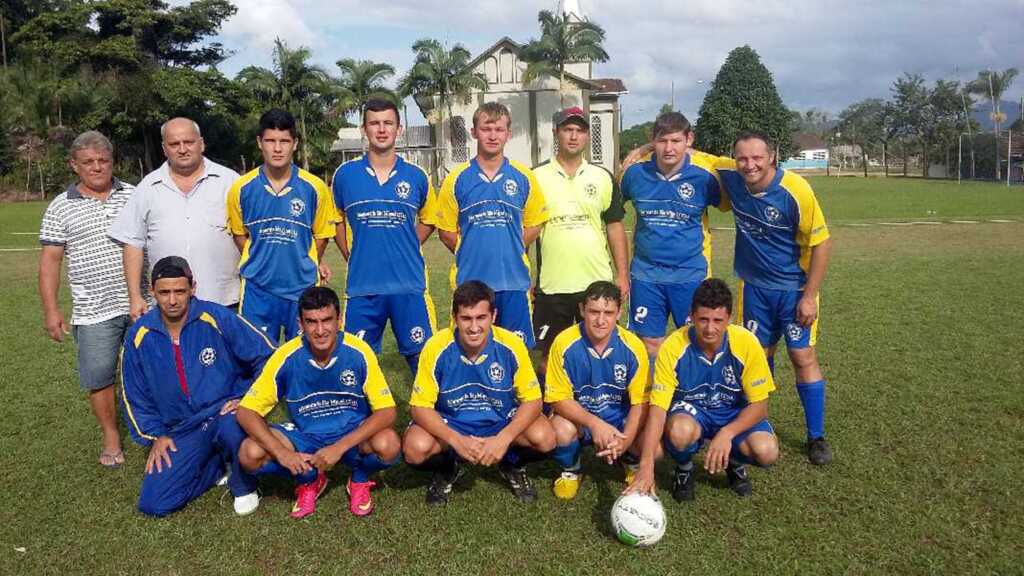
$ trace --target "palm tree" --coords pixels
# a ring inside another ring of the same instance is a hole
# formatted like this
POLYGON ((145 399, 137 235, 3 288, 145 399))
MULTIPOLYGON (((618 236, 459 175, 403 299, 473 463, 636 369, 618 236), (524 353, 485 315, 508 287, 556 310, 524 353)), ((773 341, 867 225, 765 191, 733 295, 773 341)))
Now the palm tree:
POLYGON ((378 63, 368 60, 357 60, 350 58, 337 60, 336 64, 341 71, 339 85, 349 97, 350 103, 353 109, 360 110, 368 100, 375 98, 382 98, 398 102, 397 95, 390 89, 383 85, 386 80, 395 74, 395 70, 391 65, 384 63, 378 63))
POLYGON ((989 98, 991 105, 991 117, 996 138, 996 179, 1001 180, 1001 167, 999 157, 998 137, 1001 124, 1006 118, 999 108, 1002 96, 1012 83, 1018 73, 1017 68, 1008 68, 1002 72, 990 70, 984 70, 978 73, 978 77, 967 85, 970 93, 989 98))
POLYGON ((519 58, 528 64, 523 77, 523 84, 531 82, 543 76, 557 76, 559 80, 559 94, 563 107, 566 89, 565 69, 567 64, 578 62, 605 62, 610 58, 602 45, 605 35, 603 28, 596 24, 588 21, 574 21, 563 15, 557 15, 545 9, 537 14, 541 29, 541 39, 529 41, 520 51, 519 58))
POLYGON ((298 110, 303 168, 309 170, 310 157, 308 144, 307 117, 319 118, 339 99, 338 88, 327 72, 320 67, 307 63, 312 54, 307 47, 290 48, 280 38, 276 38, 273 53, 273 70, 255 66, 246 67, 238 73, 236 79, 258 99, 287 110, 298 110))
POLYGON ((412 48, 416 55, 415 63, 398 84, 401 97, 412 96, 424 116, 434 121, 438 148, 434 176, 438 178, 443 161, 445 113, 449 119, 452 115, 452 102, 469 103, 473 89, 484 91, 489 87, 485 76, 469 68, 470 52, 459 43, 447 50, 439 41, 432 39, 420 39, 413 44, 412 48))

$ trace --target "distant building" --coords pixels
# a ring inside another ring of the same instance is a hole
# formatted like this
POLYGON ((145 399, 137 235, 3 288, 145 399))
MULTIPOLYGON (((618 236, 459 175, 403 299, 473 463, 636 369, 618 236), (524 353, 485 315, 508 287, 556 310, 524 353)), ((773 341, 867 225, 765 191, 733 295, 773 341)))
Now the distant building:
POLYGON ((829 150, 824 140, 815 134, 807 133, 796 133, 793 138, 793 142, 798 151, 794 156, 781 163, 782 168, 793 170, 825 170, 829 160, 829 150))

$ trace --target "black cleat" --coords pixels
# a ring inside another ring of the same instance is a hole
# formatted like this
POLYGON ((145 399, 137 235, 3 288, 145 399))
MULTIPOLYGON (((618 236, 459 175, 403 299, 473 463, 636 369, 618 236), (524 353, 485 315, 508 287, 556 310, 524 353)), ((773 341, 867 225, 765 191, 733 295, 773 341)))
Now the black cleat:
POLYGON ((442 506, 447 504, 454 485, 462 474, 462 469, 458 462, 454 462, 451 472, 435 471, 432 477, 431 482, 426 491, 425 502, 431 506, 442 506))
POLYGON ((537 493, 535 488, 527 475, 525 467, 516 467, 502 462, 499 466, 499 471, 502 477, 508 482, 511 489, 516 498, 522 502, 529 503, 535 501, 537 497, 537 493))
POLYGON ((829 445, 823 436, 809 441, 807 447, 808 461, 814 465, 822 465, 829 464, 832 460, 832 453, 829 445))
POLYGON ((672 488, 672 495, 674 500, 678 502, 694 500, 695 496, 695 484, 694 486, 695 467, 691 464, 688 469, 683 469, 677 465, 674 470, 674 476, 672 488))
POLYGON ((746 497, 752 494, 752 484, 749 478, 748 473, 747 466, 730 460, 726 470, 727 477, 730 488, 740 497, 746 497))

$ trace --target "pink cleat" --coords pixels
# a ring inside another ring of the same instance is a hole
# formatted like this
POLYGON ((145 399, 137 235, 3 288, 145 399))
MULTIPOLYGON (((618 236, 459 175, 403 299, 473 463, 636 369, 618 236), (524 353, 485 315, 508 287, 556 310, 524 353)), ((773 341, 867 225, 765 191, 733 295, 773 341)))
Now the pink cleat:
POLYGON ((353 482, 350 477, 347 487, 347 491, 349 496, 349 509, 352 514, 360 517, 369 515, 373 510, 374 506, 371 496, 371 489, 377 485, 374 481, 369 481, 361 483, 353 482))
POLYGON ((301 519, 314 513, 316 509, 316 502, 327 486, 328 480, 326 476, 323 472, 318 472, 316 480, 310 483, 299 485, 295 488, 296 500, 290 515, 292 518, 301 519))

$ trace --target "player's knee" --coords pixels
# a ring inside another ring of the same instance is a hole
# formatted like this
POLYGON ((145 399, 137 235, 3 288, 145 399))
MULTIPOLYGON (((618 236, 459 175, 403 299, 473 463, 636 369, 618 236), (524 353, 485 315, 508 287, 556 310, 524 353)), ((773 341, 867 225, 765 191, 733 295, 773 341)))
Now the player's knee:
POLYGON ((267 456, 266 451, 256 442, 250 438, 246 438, 240 445, 238 455, 238 460, 243 469, 249 472, 257 470, 264 462, 267 456))
POLYGON ((401 441, 396 432, 392 429, 388 428, 374 435, 370 441, 371 449, 384 461, 391 461, 398 457, 401 450, 401 441))
POLYGON ((817 367, 818 363, 814 346, 805 348, 799 349, 791 349, 789 352, 790 359, 795 369, 800 370, 811 369, 817 367))
POLYGON ((436 440, 423 430, 414 426, 409 428, 401 443, 401 450, 404 460, 411 465, 416 465, 421 464, 434 453, 440 450, 436 440))
POLYGON ((546 417, 539 416, 527 430, 526 434, 526 438, 531 447, 540 452, 549 452, 555 449, 556 443, 556 434, 554 429, 546 417))
POLYGON ((775 464, 779 457, 779 445, 777 437, 772 434, 757 434, 748 439, 747 443, 749 447, 750 455, 756 463, 760 466, 766 467, 775 464))
POLYGON ((566 446, 573 442, 578 436, 578 429, 571 421, 556 415, 551 420, 551 425, 554 430, 556 439, 557 445, 562 446, 566 446))
POLYGON ((670 443, 678 449, 682 449, 694 443, 700 436, 700 427, 694 419, 682 415, 671 417, 666 427, 666 435, 670 443))
POLYGON ((650 358, 655 359, 657 355, 664 338, 662 337, 655 338, 651 337, 641 337, 642 340, 650 358))

